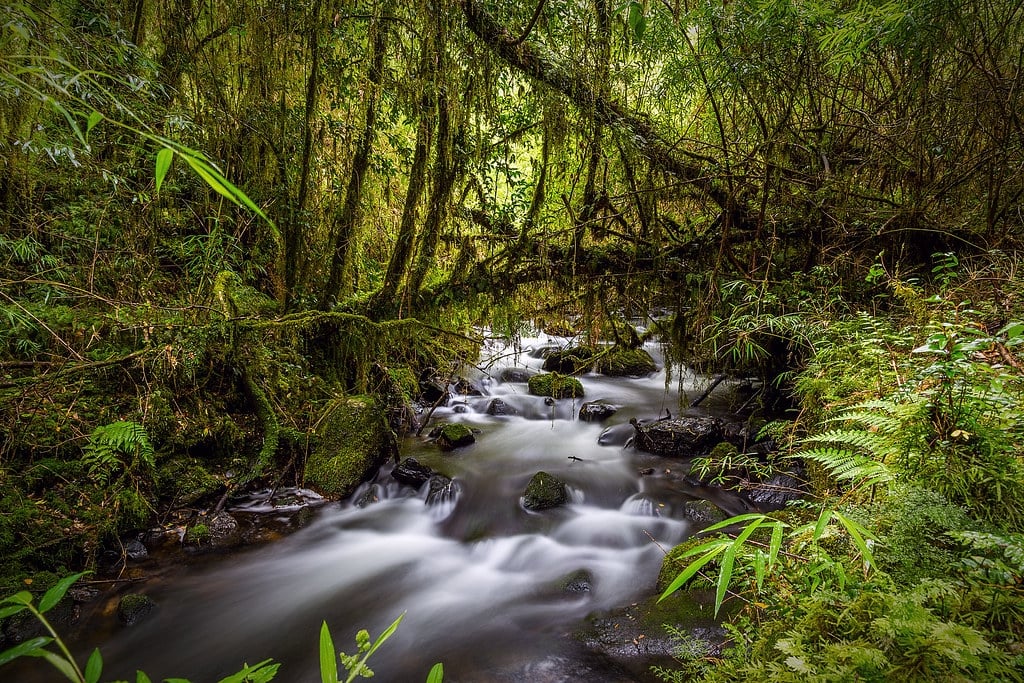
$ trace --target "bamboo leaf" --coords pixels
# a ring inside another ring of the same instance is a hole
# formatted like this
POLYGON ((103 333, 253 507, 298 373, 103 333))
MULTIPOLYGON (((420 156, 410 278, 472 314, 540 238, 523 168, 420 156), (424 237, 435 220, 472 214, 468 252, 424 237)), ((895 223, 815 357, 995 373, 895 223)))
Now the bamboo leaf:
POLYGON ((703 529, 701 533, 705 533, 724 528, 743 522, 757 519, 762 520, 767 519, 766 515, 755 513, 748 513, 741 515, 735 516, 722 521, 703 529))
POLYGON ((778 554, 781 548, 782 538, 782 523, 777 523, 773 527, 769 550, 768 563, 769 567, 773 566, 778 556, 778 554))
POLYGON ((99 112, 94 110, 90 114, 87 120, 86 127, 86 131, 85 133, 87 137, 90 131, 105 117, 99 112))
POLYGON ((64 578, 48 590, 41 599, 38 606, 39 611, 45 613, 59 603, 66 593, 68 588, 88 572, 82 572, 64 578))
POLYGON ((715 608, 714 613, 716 617, 722 604, 730 582, 736 553, 738 547, 735 543, 730 545, 724 553, 720 567, 716 590, 715 608))
POLYGON ((74 683, 80 683, 82 679, 74 664, 58 654, 45 650, 40 650, 33 656, 42 656, 52 666, 62 673, 68 679, 74 683))
POLYGON ((719 543, 714 547, 707 551, 705 555, 691 563, 673 580, 658 599, 659 602, 665 599, 688 581, 702 568, 709 562, 726 549, 727 544, 719 543))
POLYGON ((137 670, 136 675, 136 683, 152 683, 148 675, 141 671, 137 670))
POLYGON ((319 649, 321 678, 322 683, 338 683, 338 659, 330 632, 326 621, 323 621, 320 633, 319 649))
POLYGON ((159 193, 163 182, 170 168, 174 155, 174 151, 170 148, 165 147, 158 152, 156 156, 155 179, 156 192, 159 193))
POLYGON ((17 593, 7 597, 0 601, 0 604, 5 603, 14 603, 25 606, 31 605, 32 599, 32 594, 28 591, 21 591, 17 593))
POLYGON ((823 508, 816 523, 812 539, 813 542, 817 542, 821 537, 831 518, 833 511, 827 508, 823 508))
POLYGON ((0 608, 0 620, 4 619, 8 617, 21 612, 26 609, 26 605, 11 605, 11 606, 0 608))
POLYGON ((439 662, 434 664, 430 671, 426 680, 426 683, 443 683, 443 672, 444 674, 443 664, 439 662))
POLYGON ((91 654, 87 662, 84 674, 86 683, 98 683, 102 672, 103 664, 101 653, 97 647, 91 654))
POLYGON ((26 641, 15 646, 0 653, 0 666, 23 656, 39 656, 38 652, 53 640, 48 637, 38 637, 26 641))
POLYGON ((864 537, 871 535, 859 524, 834 510, 833 515, 844 527, 851 537, 856 547, 860 552, 864 560, 866 573, 867 568, 875 568, 873 555, 864 537))

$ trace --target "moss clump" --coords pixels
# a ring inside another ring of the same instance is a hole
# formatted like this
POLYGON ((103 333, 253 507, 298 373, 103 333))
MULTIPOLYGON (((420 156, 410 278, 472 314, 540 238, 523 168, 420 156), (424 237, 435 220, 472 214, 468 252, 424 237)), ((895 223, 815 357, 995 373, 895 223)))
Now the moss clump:
POLYGON ((136 624, 148 616, 156 607, 156 603, 149 597, 145 595, 132 593, 123 596, 119 602, 117 609, 117 615, 119 620, 128 627, 136 624))
POLYGON ((652 357, 644 349, 635 348, 614 347, 597 359, 596 366, 597 372, 609 376, 645 376, 657 371, 657 366, 652 357))
POLYGON ((161 465, 158 469, 156 479, 157 491, 162 498, 183 506, 191 506, 222 488, 221 482, 212 475, 197 459, 187 457, 174 459, 161 465))
POLYGON ((208 525, 200 523, 191 526, 187 529, 184 539, 184 543, 191 545, 201 545, 210 541, 212 533, 208 525))
POLYGON ((559 506, 568 502, 568 496, 564 482, 546 472, 542 471, 535 474, 529 483, 524 493, 523 504, 527 509, 537 511, 559 506))
POLYGON ((325 496, 340 498, 350 495, 366 478, 380 467, 388 457, 397 452, 395 437, 388 424, 383 412, 369 395, 336 399, 329 404, 317 430, 317 444, 306 465, 303 483, 325 496))
MULTIPOLYGON (((684 558, 685 553, 707 540, 703 538, 691 537, 668 552, 663 559, 656 585, 656 591, 663 592, 671 583, 689 564, 694 558, 684 558)), ((712 560, 706 567, 704 574, 711 575, 717 571, 717 560, 712 560)))
POLYGON ((571 398, 582 397, 584 393, 583 387, 579 380, 556 373, 546 373, 532 376, 528 382, 529 393, 538 396, 548 396, 556 398, 571 398))
POLYGON ((447 424, 442 427, 437 437, 436 442, 439 448, 444 451, 449 451, 474 443, 475 439, 472 429, 465 425, 456 423, 457 424, 447 424))

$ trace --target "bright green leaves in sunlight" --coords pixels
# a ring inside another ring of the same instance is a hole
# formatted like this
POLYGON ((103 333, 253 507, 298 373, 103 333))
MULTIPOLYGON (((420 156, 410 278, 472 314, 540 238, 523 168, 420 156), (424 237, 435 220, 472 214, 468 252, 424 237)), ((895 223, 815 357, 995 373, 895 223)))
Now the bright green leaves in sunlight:
POLYGON ((634 36, 638 40, 642 40, 647 28, 647 19, 642 4, 634 1, 627 4, 628 10, 627 19, 628 25, 634 36))
POLYGON ((165 178, 171 166, 174 154, 173 150, 169 148, 163 148, 156 154, 155 181, 156 192, 159 193, 165 178))
MULTIPOLYGON (((663 600, 685 585, 714 560, 718 562, 718 576, 713 582, 716 588, 715 611, 717 615, 741 567, 743 577, 749 581, 752 575, 752 587, 755 592, 760 591, 766 576, 775 566, 783 553, 784 529, 790 525, 762 514, 753 513, 733 517, 708 527, 702 533, 717 531, 739 524, 746 523, 734 538, 724 533, 685 551, 678 559, 695 558, 676 577, 658 599, 663 600)), ((828 555, 819 545, 831 522, 835 521, 848 535, 857 553, 854 560, 861 561, 865 575, 876 566, 870 545, 874 540, 872 535, 859 523, 834 509, 824 508, 815 522, 792 529, 788 534, 789 544, 804 555, 786 554, 790 558, 802 560, 807 563, 807 572, 815 576, 813 585, 820 585, 818 574, 827 569, 834 573, 840 583, 845 583, 845 574, 841 563, 828 555)), ((708 581, 712 578, 700 574, 708 581)))

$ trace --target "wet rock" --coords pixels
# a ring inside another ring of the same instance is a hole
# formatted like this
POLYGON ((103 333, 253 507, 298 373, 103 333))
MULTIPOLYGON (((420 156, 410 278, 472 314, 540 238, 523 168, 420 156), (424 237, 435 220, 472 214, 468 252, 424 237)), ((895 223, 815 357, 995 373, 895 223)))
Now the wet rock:
POLYGON ((430 436, 434 438, 437 446, 443 451, 449 451, 475 443, 475 436, 471 428, 463 424, 456 423, 440 425, 430 432, 430 436))
POLYGON ((598 444, 605 446, 626 446, 634 437, 636 432, 631 423, 610 426, 602 431, 598 439, 598 444))
POLYGON ((139 561, 147 558, 149 554, 147 549, 143 543, 136 539, 128 541, 125 545, 125 554, 128 559, 135 561, 139 561))
POLYGON ((529 393, 536 396, 547 396, 555 398, 563 398, 582 397, 584 393, 583 387, 579 380, 556 373, 543 373, 530 378, 528 385, 529 393))
POLYGON ((716 625, 712 617, 712 608, 685 595, 674 595, 659 604, 655 596, 642 602, 593 617, 587 627, 576 634, 577 639, 589 649, 635 675, 637 680, 650 680, 650 666, 657 665, 671 667, 678 649, 696 641, 706 644, 706 651, 720 653, 727 635, 724 629, 716 625), (681 641, 666 630, 666 624, 686 635, 681 641))
POLYGON ((436 474, 429 479, 429 485, 427 495, 425 501, 426 505, 433 505, 450 502, 456 498, 459 491, 458 484, 448 477, 441 474, 436 474))
POLYGON ((463 396, 482 396, 487 395, 483 387, 479 382, 462 377, 459 377, 453 387, 454 393, 463 396))
POLYGON ((593 580, 591 574, 586 570, 580 569, 562 578, 559 582, 559 587, 562 592, 569 593, 586 593, 591 591, 593 580))
POLYGON ((593 359, 597 352, 593 347, 579 346, 552 351, 546 356, 542 369, 546 371, 572 375, 587 372, 593 364, 593 359))
POLYGON ((392 470, 391 476, 399 482, 412 486, 417 489, 429 480, 436 472, 430 468, 420 463, 413 457, 409 457, 404 460, 392 470))
POLYGON ((124 596, 120 599, 117 608, 117 616, 119 621, 126 626, 132 626, 137 624, 151 614, 156 608, 156 603, 147 595, 131 593, 124 596))
POLYGON ((518 415, 519 411, 514 407, 510 405, 501 398, 494 398, 489 403, 485 411, 487 415, 496 416, 511 416, 518 415))
POLYGON ((568 496, 564 482, 546 472, 541 471, 534 475, 527 486, 523 498, 523 506, 529 510, 538 511, 559 506, 568 502, 568 496))
POLYGON ((530 377, 538 373, 534 371, 526 368, 503 368, 498 375, 500 382, 513 383, 524 383, 529 381, 530 377))
POLYGON ((540 346, 528 348, 526 352, 529 357, 537 359, 546 358, 552 353, 561 350, 561 347, 555 344, 548 344, 540 346))
POLYGON ((673 419, 667 419, 633 424, 636 432, 634 444, 638 449, 665 457, 684 458, 708 454, 712 448, 724 438, 725 424, 723 420, 711 417, 681 417, 673 419))
POLYGON ((722 521, 727 518, 726 513, 709 501, 705 500, 696 500, 685 503, 681 512, 683 517, 700 526, 707 526, 722 521))
POLYGON ((355 500, 354 505, 359 508, 364 508, 380 501, 380 486, 376 485, 371 486, 355 500))
POLYGON ((578 420, 586 422, 600 422, 605 420, 612 416, 619 410, 620 406, 611 403, 603 400, 593 401, 582 404, 578 413, 578 420))
POLYGON ((446 405, 450 396, 446 384, 434 379, 419 381, 420 397, 421 401, 426 405, 431 406, 436 405, 446 405))
POLYGON ((221 512, 211 516, 201 516, 188 527, 184 539, 184 544, 194 550, 204 547, 211 549, 227 548, 239 545, 243 542, 243 535, 237 520, 230 514, 226 512, 221 512))
POLYGON ((802 499, 807 495, 808 489, 806 481, 795 472, 777 474, 765 482, 756 484, 748 493, 748 499, 762 509, 779 509, 785 506, 789 501, 802 499))

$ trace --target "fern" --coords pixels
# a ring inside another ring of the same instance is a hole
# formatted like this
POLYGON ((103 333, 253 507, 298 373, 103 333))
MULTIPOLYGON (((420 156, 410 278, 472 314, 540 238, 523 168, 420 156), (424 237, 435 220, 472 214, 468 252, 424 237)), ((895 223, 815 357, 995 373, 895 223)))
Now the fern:
POLYGON ((122 476, 136 477, 150 475, 155 468, 155 452, 144 427, 136 422, 128 421, 118 421, 95 428, 84 449, 83 460, 91 477, 102 486, 109 484, 118 470, 122 470, 122 476))

